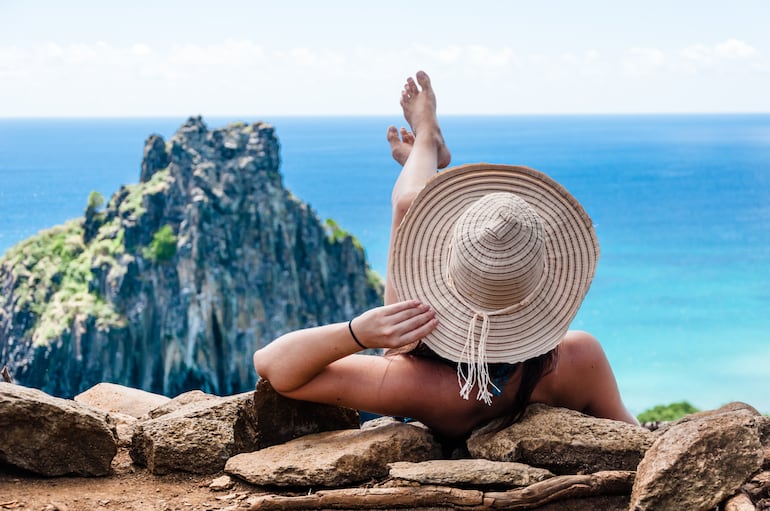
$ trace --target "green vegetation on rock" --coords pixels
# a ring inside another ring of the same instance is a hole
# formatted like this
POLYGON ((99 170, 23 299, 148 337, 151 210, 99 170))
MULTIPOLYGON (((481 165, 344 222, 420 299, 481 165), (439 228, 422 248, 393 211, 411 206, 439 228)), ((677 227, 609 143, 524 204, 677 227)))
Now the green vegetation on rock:
POLYGON ((354 247, 363 253, 364 250, 363 246, 358 239, 347 231, 341 228, 337 222, 331 218, 327 218, 324 224, 327 234, 327 238, 330 243, 340 243, 349 237, 354 247))
POLYGON ((145 195, 153 195, 161 192, 167 190, 170 184, 169 177, 169 172, 167 168, 158 171, 153 174, 149 181, 142 183, 127 185, 123 187, 126 193, 119 205, 117 205, 117 210, 122 217, 131 218, 135 221, 145 213, 144 202, 145 195))
MULTIPOLYGON (((118 204, 111 203, 109 207, 119 213, 109 221, 99 226, 95 235, 86 244, 84 234, 83 219, 77 219, 41 232, 9 249, 0 261, 0 265, 14 277, 14 311, 28 310, 34 314, 36 321, 30 328, 34 346, 43 346, 73 328, 80 328, 91 319, 99 330, 125 325, 125 318, 115 310, 112 304, 99 295, 99 286, 93 270, 97 269, 109 280, 119 279, 126 271, 126 266, 132 257, 125 253, 125 230, 122 222, 136 220, 145 212, 143 204, 145 195, 157 193, 169 188, 168 169, 155 173, 150 181, 126 187, 127 193, 120 199, 117 193, 112 201, 121 200, 118 204)), ((169 235, 161 228, 149 248, 161 260, 169 254, 169 235)), ((86 216, 93 215, 104 206, 104 196, 95 191, 88 196, 86 216)))
POLYGON ((87 245, 83 241, 83 228, 80 220, 72 220, 63 225, 43 231, 15 246, 7 252, 2 262, 14 274, 16 286, 14 292, 17 298, 13 308, 18 311, 26 308, 35 314, 37 321, 33 328, 32 338, 34 346, 43 346, 77 324, 81 324, 91 317, 99 329, 124 324, 125 320, 90 287, 94 277, 91 268, 108 262, 114 264, 116 255, 122 252, 122 233, 115 233, 115 239, 103 239, 98 236, 93 242, 87 245))
POLYGON ((372 269, 367 267, 366 273, 367 281, 370 287, 374 289, 384 289, 384 285, 382 277, 380 276, 378 272, 372 269))
POLYGON ((671 421, 676 420, 690 414, 698 412, 699 410, 686 401, 672 403, 667 405, 658 405, 639 414, 637 418, 642 423, 648 422, 667 421, 671 421))
POLYGON ((105 198, 100 192, 96 191, 92 191, 88 198, 87 205, 87 209, 92 211, 96 211, 103 207, 105 203, 105 198))
POLYGON ((164 225, 155 232, 149 246, 144 249, 143 254, 145 257, 155 262, 166 262, 173 258, 176 253, 177 238, 170 225, 164 225))

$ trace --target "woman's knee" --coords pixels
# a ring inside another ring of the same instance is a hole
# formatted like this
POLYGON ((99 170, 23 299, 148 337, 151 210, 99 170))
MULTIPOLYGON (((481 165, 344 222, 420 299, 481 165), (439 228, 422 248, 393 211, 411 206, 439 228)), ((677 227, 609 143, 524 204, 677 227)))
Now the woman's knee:
POLYGON ((407 192, 403 192, 392 196, 391 200, 393 212, 393 222, 395 226, 399 226, 401 222, 414 201, 419 192, 415 191, 411 191, 407 192))

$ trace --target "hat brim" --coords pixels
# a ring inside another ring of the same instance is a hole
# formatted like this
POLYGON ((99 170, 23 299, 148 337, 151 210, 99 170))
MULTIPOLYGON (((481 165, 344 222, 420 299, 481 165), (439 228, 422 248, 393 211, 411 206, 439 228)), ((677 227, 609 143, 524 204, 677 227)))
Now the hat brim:
MULTIPOLYGON (((454 226, 457 219, 469 206, 485 195, 496 192, 510 192, 525 200, 542 218, 545 237, 545 270, 537 291, 526 300, 502 314, 489 315, 489 332, 486 343, 486 360, 491 363, 515 363, 546 353, 560 343, 587 293, 594 275, 599 255, 598 243, 591 220, 581 205, 568 191, 545 174, 526 167, 480 163, 460 166, 438 173, 419 193, 396 232, 389 269, 398 300, 417 299, 432 306, 439 320, 437 328, 423 339, 424 343, 440 356, 453 361, 460 361, 474 312, 446 281, 447 260, 454 226)), ((479 324, 473 338, 478 338, 479 324)))

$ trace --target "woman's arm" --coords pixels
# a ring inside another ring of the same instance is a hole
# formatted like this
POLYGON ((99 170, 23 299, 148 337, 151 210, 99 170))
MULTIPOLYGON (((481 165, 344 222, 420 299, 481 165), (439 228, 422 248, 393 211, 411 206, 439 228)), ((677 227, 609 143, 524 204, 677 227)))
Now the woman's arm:
MULTIPOLYGON (((354 355, 360 348, 351 337, 346 322, 292 332, 281 337, 255 353, 253 362, 259 375, 269 380, 276 391, 289 398, 336 405, 387 415, 411 417, 421 421, 437 432, 448 437, 461 437, 484 421, 505 413, 510 406, 519 383, 511 381, 507 384, 503 396, 495 397, 491 407, 481 402, 460 397, 456 370, 448 365, 431 359, 401 355, 390 357, 354 355)), ((352 320, 352 327, 359 340, 369 348, 397 348, 420 340, 437 326, 436 314, 427 306, 415 301, 407 301, 373 309, 352 320)))
MULTIPOLYGON (((259 375, 269 380, 276 391, 285 394, 294 393, 314 379, 332 363, 360 351, 360 347, 354 340, 346 323, 339 323, 291 332, 277 339, 254 354, 254 366, 259 375)), ((369 348, 397 348, 421 339, 436 327, 437 323, 434 312, 428 306, 417 301, 406 301, 370 310, 352 320, 352 328, 360 342, 369 348)), ((303 399, 315 400, 311 396, 303 399)))

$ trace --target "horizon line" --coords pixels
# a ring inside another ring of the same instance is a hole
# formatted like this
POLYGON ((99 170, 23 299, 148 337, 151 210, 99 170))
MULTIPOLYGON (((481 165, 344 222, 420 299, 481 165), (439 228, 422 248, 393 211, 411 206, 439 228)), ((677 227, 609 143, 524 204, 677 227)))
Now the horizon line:
MULTIPOLYGON (((282 114, 278 113, 264 114, 228 114, 224 113, 206 114, 197 113, 195 114, 149 114, 145 115, 125 114, 87 115, 0 115, 0 120, 47 120, 146 119, 172 119, 200 117, 204 118, 236 118, 241 117, 256 118, 261 117, 298 118, 376 118, 391 117, 395 115, 401 116, 401 113, 343 114, 282 114)), ((615 117, 630 116, 691 116, 770 115, 770 110, 766 111, 690 111, 618 112, 531 112, 509 113, 455 113, 439 114, 439 118, 448 117, 551 117, 564 116, 582 117, 595 116, 615 117)))

